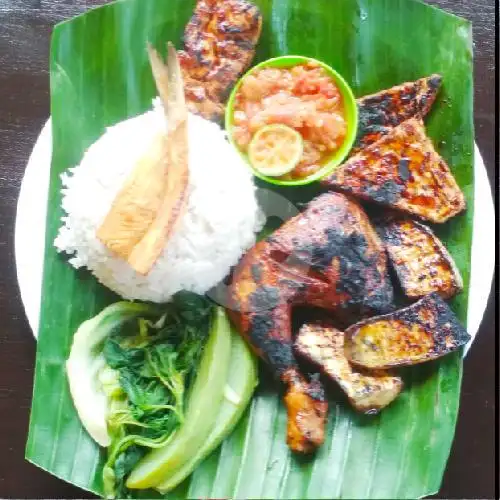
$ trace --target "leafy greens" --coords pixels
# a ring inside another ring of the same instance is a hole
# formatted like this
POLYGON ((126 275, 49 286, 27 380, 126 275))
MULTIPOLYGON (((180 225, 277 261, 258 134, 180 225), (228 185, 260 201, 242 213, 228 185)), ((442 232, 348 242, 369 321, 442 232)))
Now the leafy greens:
POLYGON ((125 498, 129 495, 124 483, 128 474, 149 449, 163 446, 180 426, 184 419, 186 396, 196 373, 208 332, 212 307, 207 299, 189 292, 178 292, 170 303, 161 307, 161 315, 155 320, 135 316, 119 328, 113 328, 105 338, 102 345, 102 353, 105 363, 97 377, 108 401, 107 425, 111 440, 106 463, 103 470, 103 481, 106 498, 125 498))

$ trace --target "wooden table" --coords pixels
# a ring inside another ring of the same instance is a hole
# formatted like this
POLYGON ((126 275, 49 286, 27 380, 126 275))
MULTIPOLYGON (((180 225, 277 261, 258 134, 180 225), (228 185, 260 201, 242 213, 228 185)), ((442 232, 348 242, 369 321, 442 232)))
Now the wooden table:
MULTIPOLYGON (((47 474, 23 460, 30 408, 35 350, 35 342, 25 317, 17 286, 14 258, 13 235, 17 197, 27 160, 39 132, 49 113, 49 82, 48 65, 50 32, 53 25, 106 0, 0 0, 0 315, 2 327, 0 331, 0 498, 85 498, 89 495, 47 474)), ((494 498, 495 411, 495 338, 494 297, 491 298, 478 338, 465 362, 463 390, 456 438, 439 498, 494 498)), ((432 0, 431 3, 472 20, 474 24, 475 56, 475 110, 477 141, 483 154, 491 182, 495 175, 495 65, 494 58, 495 36, 495 0, 432 0)))

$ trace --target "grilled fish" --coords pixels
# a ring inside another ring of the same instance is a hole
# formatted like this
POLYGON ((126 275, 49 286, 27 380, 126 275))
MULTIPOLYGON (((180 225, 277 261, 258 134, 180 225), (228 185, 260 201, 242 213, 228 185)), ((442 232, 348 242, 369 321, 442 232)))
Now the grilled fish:
POLYGON ((357 100, 358 105, 359 121, 358 134, 354 148, 350 155, 355 154, 367 146, 375 142, 388 133, 394 128, 410 118, 418 117, 423 118, 429 111, 435 100, 441 84, 442 77, 436 73, 428 77, 411 82, 407 82, 375 94, 365 96, 357 100))
POLYGON ((395 367, 414 365, 441 357, 463 346, 470 340, 470 336, 443 299, 436 293, 432 293, 406 308, 393 313, 364 320, 348 328, 345 332, 345 354, 349 361, 357 366, 369 369, 385 369, 395 367))
POLYGON ((319 367, 324 374, 337 383, 345 393, 353 407, 360 412, 373 414, 378 412, 392 402, 401 392, 403 385, 401 378, 384 371, 363 372, 352 367, 345 356, 344 349, 344 333, 328 325, 310 324, 301 328, 295 342, 295 352, 319 367))
MULTIPOLYGON (((293 343, 291 329, 291 317, 292 307, 298 305, 315 306, 344 315, 349 311, 355 312, 356 316, 382 313, 393 309, 393 293, 387 270, 387 257, 378 236, 360 206, 341 193, 326 193, 312 200, 304 212, 286 222, 283 226, 266 239, 256 244, 243 258, 235 270, 230 290, 232 305, 230 314, 237 328, 264 360, 268 362, 276 376, 287 386, 287 391, 297 392, 293 381, 299 371, 293 352, 293 343)), ((298 449, 293 445, 300 440, 291 435, 298 427, 294 422, 294 410, 289 407, 287 396, 285 400, 289 414, 288 443, 296 451, 310 450, 318 444, 318 440, 298 449)), ((314 421, 302 419, 302 426, 305 441, 318 423, 318 418, 314 421)), ((301 389, 299 384, 298 391, 308 395, 307 404, 322 404, 321 400, 310 400, 311 391, 301 389)))
POLYGON ((349 159, 321 182, 326 187, 338 190, 390 207, 412 214, 435 223, 442 223, 466 209, 465 198, 447 164, 435 150, 431 141, 427 136, 421 119, 409 119, 378 140, 349 159))
POLYGON ((224 102, 236 81, 249 66, 254 56, 262 26, 262 17, 258 8, 247 0, 198 0, 193 16, 186 26, 184 34, 184 50, 178 53, 185 83, 186 97, 190 111, 214 121, 220 121, 224 113, 224 102))
POLYGON ((462 290, 464 283, 453 259, 445 247, 430 228, 418 222, 408 218, 395 218, 377 222, 377 229, 386 247, 389 259, 395 271, 404 294, 411 299, 416 299, 424 297, 432 292, 436 292, 446 299, 450 298, 462 290))

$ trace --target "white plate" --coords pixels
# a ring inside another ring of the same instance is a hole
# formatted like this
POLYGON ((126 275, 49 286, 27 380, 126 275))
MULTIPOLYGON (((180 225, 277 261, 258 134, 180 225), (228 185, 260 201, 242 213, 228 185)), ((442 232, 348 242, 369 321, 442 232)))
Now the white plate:
MULTIPOLYGON (((21 296, 29 323, 36 338, 37 337, 40 306, 44 255, 46 214, 52 151, 51 123, 49 119, 42 130, 33 150, 27 166, 21 187, 18 203, 15 231, 15 254, 18 280, 21 296)), ((472 257, 467 329, 472 337, 468 349, 478 330, 487 304, 495 265, 495 211, 488 178, 482 157, 476 145, 475 152, 475 189, 474 226, 472 248, 472 257)))

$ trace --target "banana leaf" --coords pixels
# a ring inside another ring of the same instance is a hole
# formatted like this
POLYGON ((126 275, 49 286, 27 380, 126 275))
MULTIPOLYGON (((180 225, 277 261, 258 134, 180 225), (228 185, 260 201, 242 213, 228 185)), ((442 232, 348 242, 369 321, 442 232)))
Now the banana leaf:
MULTIPOLYGON (((80 324, 117 298, 84 270, 76 271, 52 247, 61 219, 60 173, 78 163, 85 149, 102 134, 106 126, 149 109, 155 90, 145 49, 147 40, 162 48, 171 39, 179 48, 183 30, 195 3, 191 0, 125 0, 99 8, 57 26, 53 32, 50 64, 53 153, 50 183, 42 305, 32 409, 26 455, 28 460, 62 479, 98 494, 102 494, 101 469, 105 455, 82 428, 70 398, 64 367, 73 333, 80 324)), ((461 357, 459 353, 405 372, 405 390, 396 402, 378 416, 357 415, 341 397, 332 396, 326 441, 313 458, 305 459, 291 455, 285 443, 286 415, 278 388, 263 369, 260 387, 243 419, 222 445, 168 498, 284 498, 288 499, 351 498, 417 498, 438 492, 453 439, 458 409, 462 371, 461 357)), ((442 73, 445 82, 427 122, 429 133, 443 157, 448 161, 468 201, 468 211, 436 229, 457 262, 465 282, 465 291, 451 304, 461 320, 466 322, 472 224, 473 186, 472 59, 471 25, 466 21, 414 0, 257 0, 265 20, 256 60, 284 54, 299 54, 317 57, 337 69, 350 83, 358 96, 436 72, 442 73)), ((299 194, 287 190, 287 196, 305 199, 315 193, 304 188, 299 194)))

